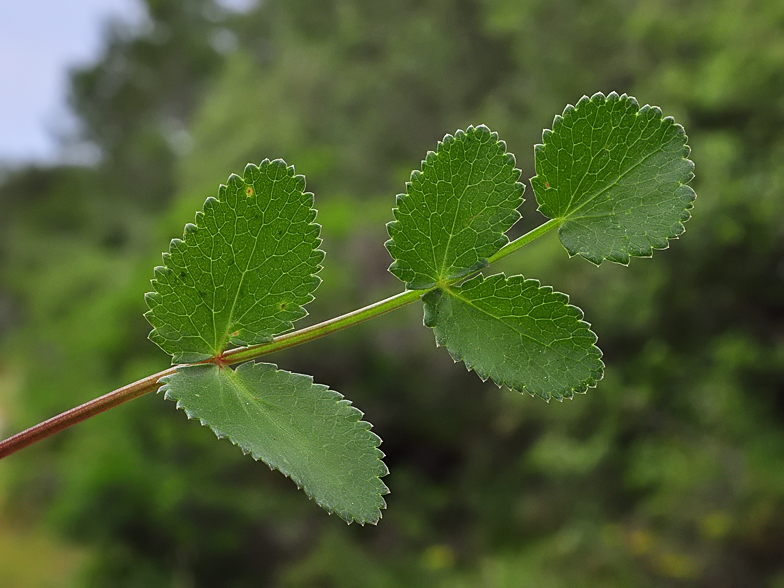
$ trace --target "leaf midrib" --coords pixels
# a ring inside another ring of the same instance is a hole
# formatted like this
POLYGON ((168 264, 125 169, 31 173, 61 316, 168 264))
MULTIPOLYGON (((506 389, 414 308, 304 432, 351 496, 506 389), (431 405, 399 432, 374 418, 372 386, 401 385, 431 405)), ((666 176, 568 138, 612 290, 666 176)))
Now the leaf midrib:
MULTIPOLYGON (((574 214, 592 202, 597 198, 617 185, 625 177, 635 169, 644 163, 648 159, 656 154, 665 150, 665 147, 669 145, 670 141, 663 143, 656 149, 648 153, 618 176, 615 180, 601 189, 564 215, 556 218, 564 221, 572 219, 574 214)), ((574 195, 572 195, 570 202, 574 200, 574 195)))
MULTIPOLYGON (((452 240, 455 235, 455 228, 458 216, 459 216, 462 200, 469 188, 478 184, 466 183, 459 197, 458 195, 456 208, 445 249, 440 269, 437 276, 436 275, 437 280, 445 279, 444 270, 446 266, 452 240)), ((470 164, 473 170, 474 161, 470 164)), ((435 254, 435 249, 433 249, 433 250, 435 254)))
MULTIPOLYGON (((275 406, 271 403, 253 394, 246 385, 245 383, 236 372, 236 371, 228 367, 222 368, 218 367, 218 376, 219 380, 222 373, 229 379, 230 379, 236 388, 247 397, 258 410, 262 412, 266 418, 304 450, 310 458, 315 458, 311 450, 290 431, 284 427, 264 408, 264 404, 275 406)), ((252 415, 248 415, 254 421, 252 415)), ((244 408, 247 415, 247 409, 244 408)), ((243 402, 239 403, 244 406, 243 402)))
POLYGON ((478 306, 470 300, 459 294, 455 289, 449 288, 444 288, 445 292, 451 295, 480 312, 488 316, 509 329, 543 347, 552 351, 564 359, 569 359, 555 348, 518 329, 512 324, 505 322, 499 317, 478 306))
MULTIPOLYGON (((225 367, 226 373, 240 392, 246 396, 264 415, 274 425, 297 444, 309 458, 310 464, 305 469, 316 469, 321 472, 317 482, 312 476, 308 476, 309 480, 307 487, 312 492, 313 486, 322 487, 322 491, 326 488, 337 488, 342 487, 340 480, 333 475, 339 464, 333 464, 328 467, 324 467, 323 456, 318 456, 291 431, 279 423, 268 411, 264 409, 263 404, 267 404, 271 406, 277 406, 253 394, 246 384, 232 368, 225 367), (324 478, 325 472, 328 480, 324 478)), ((305 478, 299 479, 305 488, 306 483, 305 478)), ((275 373, 286 373, 279 370, 275 369, 275 373)), ((275 467, 282 472, 280 464, 275 467)), ((311 382, 308 387, 314 387, 311 382)), ((287 409, 280 407, 283 412, 287 409)), ((290 470, 288 476, 293 475, 290 470)))
MULTIPOLYGON (((266 222, 266 207, 262 212, 262 220, 259 225, 258 231, 254 236, 254 241, 252 249, 247 259, 245 268, 242 272, 239 283, 235 292, 235 297, 232 303, 225 329, 221 336, 221 340, 215 353, 220 354, 225 350, 229 339, 228 335, 232 329, 234 312, 235 311, 244 280, 249 271, 249 267, 259 243, 259 235, 262 231, 269 223, 266 222)), ((271 182, 271 196, 268 202, 268 206, 272 199, 276 187, 280 181, 276 173, 276 177, 271 182)), ((258 201, 257 191, 253 181, 249 184, 246 181, 246 185, 253 186, 253 197, 258 201)), ((235 216, 239 219, 239 214, 235 211, 235 216)), ((215 315, 215 310, 213 307, 213 318, 215 315)), ((238 190, 238 196, 242 193, 238 190)), ((215 325, 214 317, 213 321, 215 325)))

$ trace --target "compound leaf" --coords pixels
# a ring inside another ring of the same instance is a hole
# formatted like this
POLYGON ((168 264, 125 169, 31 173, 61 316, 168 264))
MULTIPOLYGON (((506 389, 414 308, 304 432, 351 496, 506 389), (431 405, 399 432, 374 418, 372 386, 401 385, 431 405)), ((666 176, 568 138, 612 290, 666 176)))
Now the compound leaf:
POLYGON ((594 386, 602 376, 603 366, 595 335, 583 318, 582 310, 569 304, 567 296, 540 285, 539 281, 516 276, 506 278, 502 273, 485 278, 479 275, 458 286, 432 290, 423 297, 425 308, 425 325, 434 329, 437 346, 445 345, 454 359, 463 362, 483 379, 491 378, 495 383, 520 392, 526 391, 547 400, 569 398, 594 386))
POLYGON ((647 106, 640 108, 633 97, 597 93, 592 98, 584 97, 574 106, 567 106, 562 116, 556 116, 551 130, 543 131, 543 144, 535 146, 535 166, 537 174, 531 181, 541 212, 550 218, 564 220, 559 228, 559 238, 570 255, 580 255, 599 265, 604 258, 627 265, 631 256, 651 256, 653 249, 667 248, 668 240, 684 232, 683 222, 689 219, 695 192, 686 184, 693 178, 693 164, 688 158, 690 151, 684 129, 669 117, 663 118, 659 108, 647 106))
POLYGON ((314 223, 313 195, 305 192, 305 180, 281 160, 265 160, 259 166, 247 165, 243 178, 233 174, 225 186, 220 187, 218 197, 206 199, 203 212, 196 213, 196 223, 186 225, 183 239, 174 239, 163 257, 164 265, 156 268, 152 284, 155 291, 145 295, 150 310, 145 315, 153 327, 149 338, 174 357, 172 363, 191 363, 217 356, 231 344, 243 346, 271 341, 273 336, 293 328, 292 322, 307 315, 303 306, 313 299, 312 293, 320 283, 317 273, 324 255, 318 248, 320 227, 314 223))
POLYGON ((385 244, 394 260, 389 270, 411 289, 427 289, 442 281, 461 277, 487 265, 487 259, 508 242, 505 232, 520 218, 517 208, 522 204, 523 185, 518 182, 521 170, 515 169, 514 156, 506 152, 506 145, 484 125, 448 135, 438 144, 437 151, 428 153, 420 171, 413 171, 406 193, 398 196, 394 215, 396 220, 387 225, 391 239, 385 244))
POLYGON ((382 440, 370 431, 371 425, 361 419, 362 413, 341 395, 324 385, 314 384, 311 377, 280 370, 273 364, 246 362, 234 370, 212 364, 179 367, 174 375, 162 379, 165 397, 177 401, 177 406, 212 429, 218 437, 227 437, 242 450, 288 476, 322 507, 349 522, 377 523, 386 502, 381 497, 389 491, 380 478, 388 473, 378 446, 382 440))

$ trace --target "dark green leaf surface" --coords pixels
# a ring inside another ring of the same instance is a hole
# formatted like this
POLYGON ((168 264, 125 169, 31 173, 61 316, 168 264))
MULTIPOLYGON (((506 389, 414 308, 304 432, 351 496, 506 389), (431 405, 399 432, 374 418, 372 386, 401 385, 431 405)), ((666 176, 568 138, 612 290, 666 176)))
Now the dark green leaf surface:
POLYGON ((595 335, 583 318, 582 310, 569 304, 567 296, 540 285, 539 281, 516 276, 507 279, 502 273, 488 277, 477 276, 458 287, 433 290, 424 296, 426 326, 434 329, 437 346, 445 345, 454 359, 463 362, 483 379, 491 378, 496 383, 518 391, 537 395, 547 400, 569 398, 594 386, 602 376, 603 366, 595 335))
POLYGON ((569 106, 554 120, 553 129, 543 132, 543 144, 535 146, 536 175, 531 181, 541 212, 552 219, 564 219, 558 231, 561 241, 571 256, 578 254, 597 264, 604 259, 626 264, 632 256, 651 256, 653 249, 667 248, 668 240, 684 232, 683 222, 688 220, 695 194, 687 184, 693 177, 693 163, 687 158, 690 152, 684 130, 669 117, 663 118, 659 108, 647 106, 640 108, 634 98, 612 93, 606 97, 601 94, 582 98, 575 107, 569 106))
POLYGON ((291 329, 293 322, 307 314, 303 306, 313 299, 312 293, 321 281, 317 276, 324 253, 318 249, 320 227, 314 223, 316 212, 312 209, 313 195, 305 192, 305 180, 281 160, 264 161, 259 166, 247 165, 243 178, 232 174, 226 186, 220 186, 218 199, 210 198, 205 202, 204 211, 196 214, 196 224, 186 224, 183 240, 173 239, 169 253, 164 254, 164 266, 155 268, 154 292, 147 294, 146 300, 150 309, 145 315, 153 327, 150 338, 173 357, 174 364, 195 362, 219 355, 231 344, 243 346, 270 341, 273 336, 291 329))
POLYGON ((166 398, 174 400, 189 416, 208 426, 220 437, 227 437, 243 450, 289 477, 322 507, 349 522, 376 523, 386 505, 382 496, 389 491, 380 478, 388 473, 378 446, 382 440, 370 431, 371 425, 361 420, 362 413, 336 392, 323 385, 314 384, 311 377, 279 370, 272 364, 247 362, 234 370, 212 364, 179 367, 176 374, 163 379, 166 398))
POLYGON ((420 171, 413 171, 406 194, 398 196, 394 215, 396 220, 387 225, 391 239, 385 244, 394 260, 389 270, 411 289, 426 289, 444 280, 459 278, 487 265, 487 259, 509 241, 504 234, 520 217, 517 209, 522 203, 523 185, 518 182, 520 171, 516 169, 513 155, 507 153, 505 144, 484 125, 446 136, 434 152, 429 152, 420 171))

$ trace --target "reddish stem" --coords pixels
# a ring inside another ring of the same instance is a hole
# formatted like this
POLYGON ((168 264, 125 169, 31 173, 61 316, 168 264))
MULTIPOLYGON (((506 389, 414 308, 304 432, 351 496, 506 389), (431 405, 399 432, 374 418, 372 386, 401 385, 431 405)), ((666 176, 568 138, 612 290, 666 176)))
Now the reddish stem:
POLYGON ((98 414, 157 389, 161 378, 175 373, 175 366, 152 375, 104 395, 49 419, 0 442, 0 459, 12 454, 34 443, 98 414))

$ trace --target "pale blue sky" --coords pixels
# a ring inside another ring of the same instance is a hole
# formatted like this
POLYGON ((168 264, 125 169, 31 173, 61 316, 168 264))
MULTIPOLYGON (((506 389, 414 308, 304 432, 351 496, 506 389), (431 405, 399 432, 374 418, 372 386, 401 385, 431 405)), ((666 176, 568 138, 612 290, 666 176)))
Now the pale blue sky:
POLYGON ((88 63, 97 57, 102 46, 103 24, 109 17, 119 17, 137 24, 143 22, 144 12, 138 0, 0 0, 0 162, 20 163, 34 160, 52 162, 58 157, 57 132, 74 127, 73 119, 69 117, 66 105, 68 68, 74 65, 88 63))

